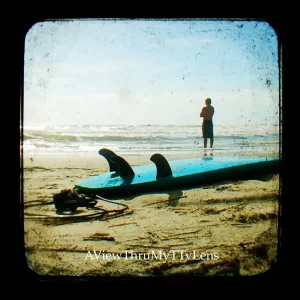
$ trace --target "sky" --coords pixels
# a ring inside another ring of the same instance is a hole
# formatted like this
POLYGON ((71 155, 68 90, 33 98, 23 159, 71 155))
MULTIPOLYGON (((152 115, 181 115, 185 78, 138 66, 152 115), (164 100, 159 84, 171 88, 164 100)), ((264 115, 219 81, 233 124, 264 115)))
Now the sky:
POLYGON ((215 109, 214 124, 223 125, 240 125, 279 124, 279 69, 278 38, 273 28, 266 21, 230 21, 191 19, 164 20, 140 19, 135 20, 117 19, 75 19, 62 21, 56 20, 38 22, 29 29, 25 37, 24 44, 23 126, 66 125, 141 125, 199 125, 202 121, 199 115, 205 99, 209 96, 215 109))

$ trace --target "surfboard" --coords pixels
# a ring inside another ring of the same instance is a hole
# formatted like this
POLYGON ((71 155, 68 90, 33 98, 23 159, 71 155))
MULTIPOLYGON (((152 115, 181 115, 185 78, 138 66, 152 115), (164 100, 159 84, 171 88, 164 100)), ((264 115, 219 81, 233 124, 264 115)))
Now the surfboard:
POLYGON ((84 179, 75 184, 75 189, 82 193, 96 194, 103 197, 114 196, 126 196, 130 194, 143 193, 182 188, 225 180, 234 179, 243 179, 250 178, 254 176, 279 171, 279 158, 267 157, 243 156, 221 156, 219 157, 207 156, 196 158, 168 161, 161 153, 155 153, 150 157, 151 163, 144 165, 132 167, 123 157, 119 156, 112 151, 104 148, 99 151, 99 154, 103 156, 107 161, 109 165, 109 171, 101 174, 84 179))

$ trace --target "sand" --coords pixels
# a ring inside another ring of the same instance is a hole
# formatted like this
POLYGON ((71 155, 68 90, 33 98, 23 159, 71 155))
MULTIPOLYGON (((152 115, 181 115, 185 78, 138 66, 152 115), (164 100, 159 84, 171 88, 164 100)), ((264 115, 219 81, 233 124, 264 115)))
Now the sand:
MULTIPOLYGON (((29 268, 39 275, 60 276, 81 276, 118 278, 122 277, 217 276, 237 276, 262 274, 272 269, 277 260, 279 199, 280 191, 280 178, 279 174, 238 181, 225 181, 208 185, 157 193, 140 195, 129 198, 122 198, 109 202, 98 199, 95 209, 78 208, 71 218, 62 218, 56 211, 53 202, 53 194, 67 188, 73 189, 75 183, 84 178, 108 171, 106 161, 98 156, 48 156, 24 157, 23 198, 25 206, 24 213, 24 234, 25 254, 29 268), (98 207, 109 212, 106 214, 99 214, 98 207)), ((132 166, 149 163, 149 156, 124 156, 132 166)), ((167 156, 169 160, 185 157, 181 156, 167 156)))

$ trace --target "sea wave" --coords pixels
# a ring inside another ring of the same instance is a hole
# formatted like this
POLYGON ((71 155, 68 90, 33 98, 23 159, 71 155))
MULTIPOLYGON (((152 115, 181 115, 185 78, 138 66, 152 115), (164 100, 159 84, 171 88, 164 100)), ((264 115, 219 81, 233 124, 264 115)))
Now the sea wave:
MULTIPOLYGON (((66 153, 89 154, 95 154, 102 148, 107 148, 114 149, 125 154, 131 154, 152 153, 156 151, 167 153, 172 153, 197 152, 203 145, 202 133, 199 126, 175 126, 171 125, 163 126, 122 126, 118 125, 114 126, 107 126, 89 125, 79 126, 64 126, 48 127, 44 126, 23 128, 22 142, 24 151, 35 155, 49 153, 66 153)), ((238 152, 242 149, 246 150, 255 148, 257 149, 277 151, 279 140, 278 127, 269 126, 255 128, 247 126, 215 126, 215 146, 218 151, 226 151, 234 149, 238 152)))

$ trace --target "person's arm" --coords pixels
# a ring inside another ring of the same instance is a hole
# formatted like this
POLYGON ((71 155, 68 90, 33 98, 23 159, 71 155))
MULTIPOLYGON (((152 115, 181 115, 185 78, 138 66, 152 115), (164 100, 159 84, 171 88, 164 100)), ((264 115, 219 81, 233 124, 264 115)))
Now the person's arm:
POLYGON ((203 117, 203 108, 200 113, 200 117, 203 117))

